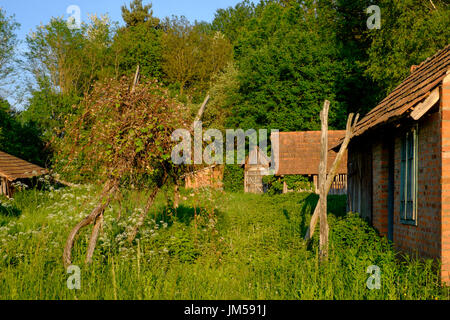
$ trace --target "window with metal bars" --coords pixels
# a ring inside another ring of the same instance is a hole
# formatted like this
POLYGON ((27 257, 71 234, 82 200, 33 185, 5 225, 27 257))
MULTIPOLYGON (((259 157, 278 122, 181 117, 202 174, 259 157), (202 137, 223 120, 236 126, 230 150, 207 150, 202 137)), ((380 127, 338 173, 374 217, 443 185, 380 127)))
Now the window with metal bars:
POLYGON ((407 224, 417 225, 417 184, 418 160, 417 153, 418 150, 417 125, 406 132, 402 138, 401 151, 401 184, 400 197, 401 201, 400 206, 400 219, 402 223, 407 224))

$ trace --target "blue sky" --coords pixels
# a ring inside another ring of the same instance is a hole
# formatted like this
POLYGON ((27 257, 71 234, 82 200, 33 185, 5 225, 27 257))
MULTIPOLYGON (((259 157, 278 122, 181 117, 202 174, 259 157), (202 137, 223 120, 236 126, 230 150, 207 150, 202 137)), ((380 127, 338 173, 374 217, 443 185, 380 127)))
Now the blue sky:
MULTIPOLYGON (((23 40, 29 32, 42 22, 45 24, 53 17, 62 16, 66 18, 70 16, 66 12, 67 8, 72 5, 76 5, 80 7, 83 21, 87 21, 88 14, 103 14, 108 13, 112 21, 118 21, 122 23, 121 14, 121 5, 128 4, 131 0, 33 0, 1 0, 0 7, 5 9, 8 15, 15 15, 16 21, 20 23, 21 27, 18 33, 19 38, 23 40)), ((184 15, 191 21, 197 20, 210 22, 214 18, 214 14, 217 9, 236 5, 240 0, 157 0, 149 1, 143 0, 144 4, 151 2, 153 5, 153 11, 155 16, 162 18, 173 15, 184 15)))
MULTIPOLYGON (((132 0, 0 0, 0 7, 6 11, 7 16, 15 15, 15 19, 21 26, 16 32, 20 41, 20 43, 17 53, 19 54, 25 51, 26 47, 24 41, 29 33, 42 23, 45 24, 49 22, 52 17, 64 17, 66 20, 70 15, 67 11, 70 6, 75 5, 80 8, 82 21, 88 21, 88 15, 95 14, 99 15, 108 14, 111 21, 115 21, 123 24, 121 16, 121 6, 125 4, 129 5, 132 0)), ((143 4, 152 3, 153 14, 157 17, 162 18, 173 15, 179 16, 184 15, 189 21, 204 21, 211 22, 217 9, 221 8, 234 7, 240 0, 143 0, 143 4)), ((16 98, 13 87, 7 87, 9 93, 6 97, 11 104, 19 109, 23 109, 23 102, 19 102, 16 98)), ((23 78, 27 75, 21 74, 18 78, 23 78)))

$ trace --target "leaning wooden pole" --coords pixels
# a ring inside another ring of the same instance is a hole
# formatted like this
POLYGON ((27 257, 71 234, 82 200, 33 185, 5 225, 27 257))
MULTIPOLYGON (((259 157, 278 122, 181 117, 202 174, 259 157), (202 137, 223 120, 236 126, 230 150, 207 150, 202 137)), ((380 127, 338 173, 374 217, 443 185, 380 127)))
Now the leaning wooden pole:
MULTIPOLYGON (((341 144, 340 149, 328 174, 327 178, 326 187, 326 192, 328 193, 330 189, 342 159, 345 154, 347 150, 348 145, 353 135, 354 130, 359 118, 359 114, 358 113, 354 119, 354 114, 349 114, 347 122, 346 130, 346 134, 344 139, 341 144)), ((307 231, 305 236, 305 240, 310 240, 314 233, 316 224, 319 217, 319 206, 316 206, 313 216, 311 218, 310 225, 307 231)))
POLYGON ((195 123, 202 120, 204 112, 209 101, 210 97, 211 96, 207 95, 204 100, 202 104, 194 121, 193 128, 195 125, 195 123))
POLYGON ((326 184, 327 180, 328 138, 328 115, 330 103, 327 99, 324 104, 323 109, 320 115, 321 121, 321 148, 319 170, 319 202, 320 232, 320 255, 321 259, 326 259, 328 252, 328 233, 327 210, 327 195, 326 184))

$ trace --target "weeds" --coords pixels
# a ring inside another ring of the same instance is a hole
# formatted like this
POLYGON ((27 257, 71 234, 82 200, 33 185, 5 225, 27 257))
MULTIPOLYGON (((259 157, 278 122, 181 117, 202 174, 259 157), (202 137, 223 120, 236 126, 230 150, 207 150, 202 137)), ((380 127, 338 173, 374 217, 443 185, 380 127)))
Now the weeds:
POLYGON ((0 214, 0 299, 449 299, 449 291, 440 286, 438 268, 435 262, 399 254, 364 221, 354 214, 345 215, 345 197, 333 196, 329 197, 330 239, 330 254, 328 263, 319 264, 317 238, 308 246, 302 239, 317 200, 316 194, 296 193, 273 196, 217 192, 206 189, 197 192, 182 191, 180 207, 176 210, 160 195, 134 242, 130 244, 127 240, 128 226, 133 225, 143 205, 136 191, 125 192, 121 210, 117 204, 109 206, 99 241, 99 247, 90 266, 83 263, 90 230, 83 231, 76 241, 73 264, 81 267, 81 290, 69 290, 66 285, 68 275, 62 265, 61 257, 66 236, 73 226, 95 203, 97 187, 85 187, 47 191, 28 190, 17 194, 14 200, 6 202, 20 214, 0 214), (372 264, 381 268, 381 289, 369 290, 366 285, 368 277, 366 270, 372 264))

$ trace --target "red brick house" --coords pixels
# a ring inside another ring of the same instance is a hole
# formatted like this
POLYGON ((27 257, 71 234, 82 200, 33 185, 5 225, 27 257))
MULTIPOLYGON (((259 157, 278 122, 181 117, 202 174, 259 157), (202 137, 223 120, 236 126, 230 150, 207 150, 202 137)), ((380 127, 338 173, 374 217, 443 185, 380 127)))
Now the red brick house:
MULTIPOLYGON (((314 185, 317 193, 318 187, 318 179, 321 145, 321 131, 302 131, 300 132, 287 132, 273 133, 271 139, 273 143, 278 140, 278 153, 274 153, 274 160, 276 164, 276 176, 295 175, 303 175, 309 178, 314 185)), ((336 177, 330 190, 330 194, 345 194, 347 190, 347 152, 343 158, 338 168, 336 177)), ((328 131, 328 146, 336 145, 345 135, 345 130, 334 130, 328 131)), ((334 150, 329 150, 327 160, 328 158, 327 171, 331 168, 337 154, 334 150)))
POLYGON ((358 122, 354 136, 349 144, 348 153, 348 211, 358 212, 370 221, 379 232, 392 240, 396 248, 404 251, 417 252, 424 257, 439 258, 442 262, 441 275, 443 281, 450 283, 450 45, 418 65, 411 68, 411 74, 376 107, 358 122))

